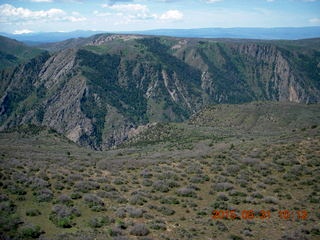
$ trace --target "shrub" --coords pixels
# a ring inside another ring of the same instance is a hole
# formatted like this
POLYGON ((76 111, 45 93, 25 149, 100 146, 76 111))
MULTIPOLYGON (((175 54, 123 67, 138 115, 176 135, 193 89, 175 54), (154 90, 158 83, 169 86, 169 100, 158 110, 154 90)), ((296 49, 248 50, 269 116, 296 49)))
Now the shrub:
POLYGON ((42 232, 39 226, 31 225, 32 224, 24 226, 19 229, 19 235, 22 239, 39 238, 39 237, 42 233, 42 232))
POLYGON ((93 228, 100 228, 105 225, 110 223, 110 221, 108 217, 102 216, 98 216, 100 217, 95 217, 89 220, 89 226, 93 228))
POLYGON ((108 192, 117 191, 117 190, 113 185, 107 184, 103 186, 102 189, 108 192))
POLYGON ((29 177, 27 175, 20 172, 18 173, 19 172, 14 172, 13 174, 12 172, 11 178, 14 182, 22 184, 26 186, 30 183, 29 177))
POLYGON ((266 203, 273 204, 277 204, 278 203, 278 199, 274 197, 270 196, 268 196, 264 198, 264 202, 266 203))
POLYGON ((130 204, 135 205, 140 205, 140 206, 144 204, 146 202, 147 202, 143 196, 138 194, 136 195, 134 195, 130 197, 129 202, 130 204))
POLYGON ((80 181, 83 179, 83 176, 79 174, 71 174, 67 177, 67 181, 71 183, 73 182, 80 181))
POLYGON ((113 240, 129 240, 131 239, 125 236, 116 236, 111 239, 113 240))
POLYGON ((155 221, 151 221, 149 225, 150 228, 156 230, 161 230, 165 231, 167 229, 166 226, 165 222, 161 220, 153 220, 155 221))
POLYGON ((160 203, 165 204, 179 204, 180 202, 177 198, 173 197, 163 197, 165 198, 161 198, 160 203))
POLYGON ((296 240, 295 239, 303 240, 307 240, 309 239, 305 236, 304 235, 304 234, 296 230, 297 231, 291 232, 287 232, 282 236, 281 236, 280 240, 294 240, 292 239, 296 240))
POLYGON ((117 228, 122 229, 127 229, 128 226, 127 225, 124 221, 118 220, 117 220, 115 225, 116 225, 117 228))
POLYGON ((33 178, 31 183, 31 187, 33 190, 46 188, 50 186, 49 182, 44 180, 41 178, 36 177, 34 178, 33 178))
POLYGON ((174 180, 169 180, 168 179, 167 184, 169 187, 169 188, 173 188, 181 186, 177 183, 179 182, 174 180))
POLYGON ((126 198, 118 196, 120 197, 116 198, 116 202, 121 204, 125 204, 129 202, 128 201, 126 198))
POLYGON ((228 239, 231 240, 242 240, 244 239, 240 236, 236 236, 238 235, 231 234, 228 239))
POLYGON ((144 212, 143 210, 139 208, 127 207, 126 210, 130 217, 133 218, 140 218, 142 217, 144 212))
POLYGON ((263 197, 263 195, 261 193, 257 192, 253 192, 251 195, 253 198, 262 199, 263 197))
POLYGON ((156 210, 164 215, 169 216, 173 215, 174 213, 175 215, 175 211, 174 210, 169 208, 165 206, 159 206, 161 207, 157 207, 156 210))
POLYGON ((213 187, 214 190, 219 191, 227 191, 233 189, 234 187, 231 183, 225 182, 222 182, 215 184, 213 187))
POLYGON ((84 202, 91 208, 95 206, 104 206, 104 203, 100 198, 93 194, 85 194, 83 198, 84 202))
POLYGON ((128 181, 122 178, 115 178, 113 181, 114 184, 119 185, 127 184, 128 182, 128 181))
POLYGON ((197 176, 193 176, 190 178, 190 182, 193 183, 204 183, 205 181, 209 181, 210 179, 208 175, 195 175, 197 176))
POLYGON ((77 208, 73 207, 68 207, 64 205, 54 205, 52 208, 52 210, 49 216, 49 218, 56 226, 64 228, 71 228, 72 226, 72 220, 74 217, 78 217, 82 215, 81 214, 77 208))
POLYGON ((82 191, 80 192, 86 193, 92 190, 96 190, 100 188, 100 186, 97 182, 89 181, 79 181, 81 182, 77 182, 74 186, 77 191, 82 191))
POLYGON ((142 170, 140 174, 142 176, 140 177, 147 178, 152 178, 153 174, 147 170, 145 169, 143 170, 142 170))
POLYGON ((103 191, 100 191, 96 192, 96 195, 101 198, 108 198, 110 196, 109 192, 103 191))
POLYGON ((243 235, 245 236, 252 237, 253 236, 252 231, 250 228, 245 228, 242 232, 243 235))
POLYGON ((15 231, 21 223, 23 223, 18 216, 14 215, 3 215, 0 211, 0 233, 11 231, 15 231))
POLYGON ((265 178, 263 182, 268 185, 273 185, 277 183, 277 180, 276 179, 271 177, 266 177, 268 178, 265 178))
POLYGON ((159 181, 155 181, 152 186, 154 191, 167 192, 170 190, 170 189, 166 181, 162 180, 157 180, 159 181))
POLYGON ((26 211, 26 216, 37 216, 41 215, 41 212, 37 209, 31 209, 26 211))
POLYGON ((109 229, 108 232, 111 237, 116 237, 124 235, 123 234, 122 230, 118 228, 111 228, 113 229, 109 229))
POLYGON ((167 171, 163 172, 164 173, 158 175, 157 178, 160 180, 171 180, 178 181, 179 179, 179 177, 175 172, 171 171, 167 171))
POLYGON ((71 218, 69 217, 65 217, 63 218, 57 219, 56 225, 59 227, 64 228, 71 228, 72 226, 71 218))
POLYGON ((228 229, 226 225, 222 222, 221 221, 217 221, 216 224, 216 225, 218 229, 218 230, 223 232, 228 231, 228 229))
POLYGON ((181 188, 176 191, 176 192, 178 196, 187 197, 197 197, 197 195, 195 191, 193 191, 195 190, 189 187, 183 187, 185 188, 181 188))
POLYGON ((71 199, 75 199, 74 200, 82 198, 81 194, 76 192, 74 192, 70 194, 71 199))
POLYGON ((60 195, 58 199, 58 202, 62 204, 64 204, 68 206, 73 206, 73 201, 70 199, 72 198, 67 195, 63 195, 65 194, 61 195, 60 195))
POLYGON ((152 186, 153 182, 151 180, 147 179, 143 179, 142 184, 142 185, 147 187, 152 186))
POLYGON ((228 208, 228 204, 226 202, 222 201, 218 201, 214 202, 212 205, 211 203, 212 208, 216 209, 227 210, 228 208))
POLYGON ((8 191, 13 194, 18 195, 26 195, 26 191, 21 186, 14 184, 8 186, 8 191))
POLYGON ((103 195, 104 198, 114 199, 115 200, 120 198, 121 197, 119 193, 120 192, 114 191, 110 191, 112 192, 105 192, 103 195))
POLYGON ((304 167, 299 165, 294 165, 296 166, 292 166, 289 172, 289 173, 293 175, 300 176, 304 174, 305 170, 305 169, 304 167))
POLYGON ((53 187, 55 188, 53 189, 59 190, 63 190, 65 188, 64 184, 60 183, 62 182, 57 182, 55 183, 54 183, 53 187))
POLYGON ((44 189, 39 190, 33 194, 36 196, 36 200, 39 202, 50 202, 52 200, 53 196, 53 194, 51 190, 46 188, 44 189))
POLYGON ((149 234, 150 233, 149 229, 145 226, 145 224, 138 223, 140 224, 135 224, 132 229, 131 228, 130 234, 136 236, 145 236, 149 234))
POLYGON ((125 208, 118 208, 115 214, 116 214, 117 217, 121 218, 125 218, 126 217, 126 213, 127 213, 125 208))
POLYGON ((249 157, 245 157, 247 158, 243 158, 243 159, 239 161, 246 165, 248 165, 252 166, 259 163, 261 161, 258 159, 249 157))
POLYGON ((227 196, 225 194, 221 193, 217 196, 217 200, 220 201, 228 201, 229 200, 227 196))
POLYGON ((229 193, 230 196, 234 196, 245 197, 247 196, 247 194, 243 192, 234 190, 231 190, 229 193))
POLYGON ((9 200, 8 196, 4 194, 0 194, 0 202, 7 201, 9 200))
POLYGON ((19 196, 21 195, 17 196, 16 200, 19 201, 25 201, 26 199, 26 197, 24 196, 19 196))
POLYGON ((240 166, 238 165, 229 165, 227 166, 225 171, 227 175, 231 175, 233 176, 239 173, 240 170, 240 166))
POLYGON ((318 227, 313 227, 310 232, 311 232, 312 235, 319 235, 320 237, 320 228, 318 227))
POLYGON ((3 215, 8 215, 14 213, 16 210, 16 206, 13 201, 3 201, 5 202, 0 202, 0 213, 5 214, 3 215))
POLYGON ((203 173, 201 165, 197 164, 193 164, 191 165, 186 169, 186 173, 191 174, 201 174, 203 173))

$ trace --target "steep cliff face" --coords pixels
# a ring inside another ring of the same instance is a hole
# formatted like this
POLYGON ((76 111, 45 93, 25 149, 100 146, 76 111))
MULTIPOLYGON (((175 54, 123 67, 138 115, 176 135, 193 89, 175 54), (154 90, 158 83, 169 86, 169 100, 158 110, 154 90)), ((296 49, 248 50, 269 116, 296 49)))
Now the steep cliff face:
POLYGON ((201 46, 188 52, 186 47, 181 47, 176 54, 181 58, 185 58, 187 63, 201 70, 202 74, 202 87, 213 97, 215 102, 222 103, 232 102, 236 103, 244 101, 261 100, 283 101, 311 103, 319 101, 319 56, 319 47, 314 51, 298 48, 291 48, 290 50, 285 46, 279 45, 275 42, 245 42, 201 42, 201 46))
POLYGON ((252 64, 246 66, 246 73, 251 74, 253 81, 251 83, 256 84, 255 88, 258 93, 270 100, 297 102, 309 102, 308 95, 305 91, 310 92, 311 89, 304 89, 301 85, 306 79, 296 73, 294 63, 290 63, 290 58, 286 58, 280 49, 275 46, 269 45, 263 46, 255 44, 247 45, 249 44, 243 44, 235 47, 235 51, 238 52, 244 56, 244 60, 248 60, 252 62, 252 64), (259 90, 259 82, 263 88, 259 90))
POLYGON ((163 38, 123 35, 98 35, 76 43, 68 42, 73 48, 68 48, 63 44, 62 50, 51 54, 45 53, 9 72, 1 73, 1 82, 6 83, 0 102, 0 119, 1 129, 21 124, 30 123, 49 126, 62 133, 74 142, 97 149, 109 148, 119 144, 131 136, 139 126, 158 121, 179 121, 184 120, 207 104, 214 103, 238 103, 259 100, 264 100, 311 103, 320 101, 320 47, 318 42, 311 48, 290 42, 286 43, 268 42, 184 39, 163 38))

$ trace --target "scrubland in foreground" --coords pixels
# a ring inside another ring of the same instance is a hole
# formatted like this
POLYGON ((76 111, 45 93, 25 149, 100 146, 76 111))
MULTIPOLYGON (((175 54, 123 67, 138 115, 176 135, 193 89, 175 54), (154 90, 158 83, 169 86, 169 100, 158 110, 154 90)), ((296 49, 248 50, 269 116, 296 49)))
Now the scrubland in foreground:
POLYGON ((79 147, 54 131, 49 129, 33 126, 20 127, 0 134, 0 185, 1 189, 0 202, 0 225, 1 239, 152 239, 318 239, 320 234, 319 214, 320 193, 319 189, 320 153, 320 128, 317 124, 320 114, 319 105, 303 105, 272 103, 252 103, 241 105, 218 105, 207 108, 184 123, 159 123, 146 130, 117 149, 103 152, 79 147), (212 219, 213 210, 233 210, 238 217, 234 219, 229 218, 212 219), (261 211, 271 214, 261 215, 261 211), (286 209, 290 214, 287 220, 286 209))

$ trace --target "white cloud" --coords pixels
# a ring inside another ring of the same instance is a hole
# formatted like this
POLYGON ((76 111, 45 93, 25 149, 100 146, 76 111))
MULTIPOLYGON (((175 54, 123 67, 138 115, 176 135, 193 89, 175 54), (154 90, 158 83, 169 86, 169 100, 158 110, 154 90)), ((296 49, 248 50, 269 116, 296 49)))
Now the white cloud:
MULTIPOLYGON (((148 19, 152 19, 156 18, 156 15, 151 13, 149 9, 146 5, 138 4, 115 4, 113 5, 103 4, 102 7, 107 9, 112 10, 118 14, 120 13, 124 15, 128 19, 135 20, 148 19)), ((96 16, 111 15, 109 14, 113 14, 108 12, 103 13, 96 11, 94 12, 96 16)))
POLYGON ((94 15, 98 17, 102 17, 111 16, 114 14, 107 12, 100 12, 96 10, 96 11, 93 12, 94 15))
POLYGON ((14 20, 15 19, 32 19, 49 18, 53 18, 60 17, 66 13, 63 10, 54 8, 50 9, 46 11, 43 10, 39 11, 32 11, 28 9, 24 8, 17 8, 9 4, 2 4, 4 5, 0 5, 0 11, 1 19, 5 18, 8 19, 14 20))
POLYGON ((159 19, 164 20, 181 20, 183 17, 183 13, 177 10, 170 10, 162 14, 159 18, 159 19))
POLYGON ((26 34, 34 32, 28 29, 23 29, 21 30, 16 30, 12 33, 14 34, 18 34, 16 35, 21 34, 26 34))
POLYGON ((75 22, 81 22, 87 20, 87 18, 83 17, 79 17, 70 16, 63 18, 68 21, 75 22))
POLYGON ((138 4, 117 4, 113 5, 103 4, 102 7, 111 9, 117 11, 125 12, 140 11, 145 12, 149 11, 148 7, 146 5, 138 4))
POLYGON ((124 2, 129 3, 127 2, 132 2, 135 0, 107 0, 108 4, 104 4, 107 5, 112 5, 118 3, 124 2))
POLYGON ((29 0, 32 2, 53 2, 53 0, 29 0))
POLYGON ((66 12, 61 9, 53 8, 47 10, 33 11, 29 9, 25 8, 20 8, 22 7, 17 8, 12 5, 8 4, 2 4, 4 5, 0 5, 0 22, 16 22, 33 21, 37 20, 52 21, 72 21, 70 22, 83 21, 87 19, 85 18, 80 16, 76 17, 72 16, 68 16, 66 12))
POLYGON ((214 3, 224 1, 222 0, 205 0, 205 2, 210 3, 214 3))
POLYGON ((311 18, 313 19, 309 19, 309 22, 312 24, 320 25, 320 18, 311 18))
POLYGON ((276 0, 265 0, 268 2, 274 2, 276 0))

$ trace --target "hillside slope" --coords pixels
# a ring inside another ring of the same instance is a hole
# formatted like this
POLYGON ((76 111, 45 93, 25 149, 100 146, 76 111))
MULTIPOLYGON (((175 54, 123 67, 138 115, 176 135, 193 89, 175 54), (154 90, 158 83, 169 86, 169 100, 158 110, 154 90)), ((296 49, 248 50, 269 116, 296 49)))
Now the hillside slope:
POLYGON ((35 57, 40 54, 42 50, 36 48, 30 47, 22 43, 12 39, 4 37, 0 35, 0 70, 10 67, 16 66, 20 63, 25 62, 35 57))
POLYGON ((319 104, 312 105, 270 102, 233 105, 225 104, 210 106, 194 115, 188 123, 157 123, 145 129, 120 148, 106 151, 95 151, 78 146, 51 129, 34 126, 21 126, 0 133, 0 239, 28 239, 35 238, 56 240, 63 239, 73 240, 136 239, 179 239, 184 240, 223 239, 295 239, 318 240, 320 232, 319 219, 320 147, 319 104))
MULTIPOLYGON (((255 41, 247 40, 187 39, 130 35, 108 35, 100 34, 87 39, 68 41, 61 45, 61 50, 50 54, 46 52, 9 73, 1 73, 1 81, 9 83, 1 95, 0 106, 0 119, 1 129, 27 123, 49 126, 81 145, 99 149, 109 148, 120 144, 128 138, 130 132, 139 126, 154 122, 184 121, 206 105, 214 103, 240 103, 261 100, 304 103, 316 103, 320 101, 320 39, 315 39, 309 44, 310 40, 290 41, 255 41)), ((59 44, 54 47, 59 50, 59 44)))

